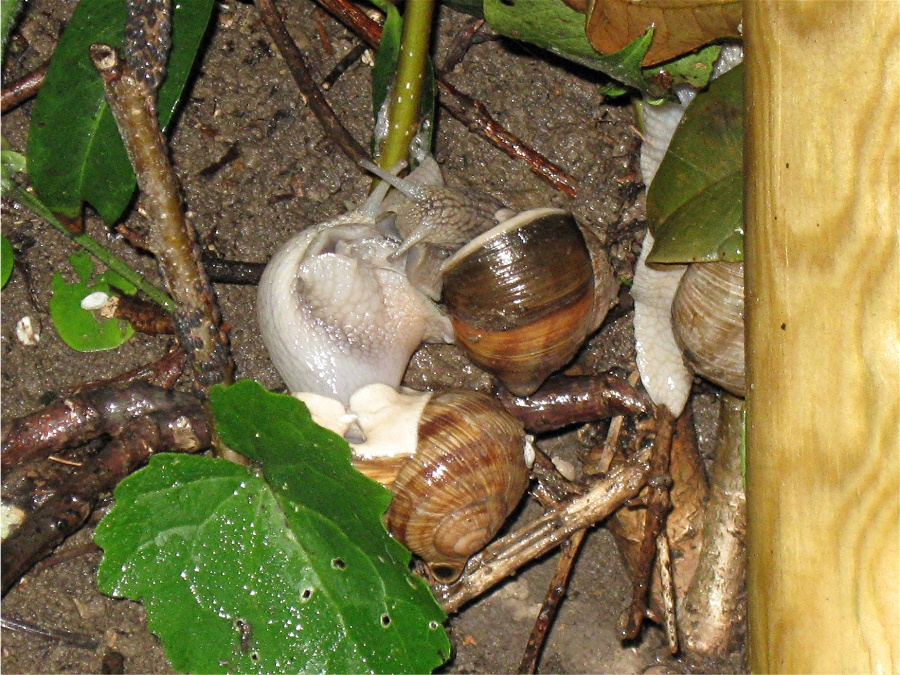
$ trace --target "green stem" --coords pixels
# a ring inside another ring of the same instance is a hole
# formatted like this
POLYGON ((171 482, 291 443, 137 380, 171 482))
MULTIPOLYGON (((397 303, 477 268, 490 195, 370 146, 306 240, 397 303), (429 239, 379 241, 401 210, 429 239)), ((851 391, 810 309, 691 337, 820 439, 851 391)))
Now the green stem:
POLYGON ((434 5, 434 0, 408 0, 404 16, 402 36, 392 100, 389 109, 389 127, 379 162, 383 168, 389 169, 398 162, 407 158, 411 141, 415 134, 419 121, 419 114, 422 88, 429 49, 434 5))
POLYGON ((92 238, 85 233, 77 234, 72 232, 61 223, 49 208, 33 195, 17 185, 13 184, 9 190, 9 196, 58 229, 112 270, 134 285, 152 300, 171 313, 175 310, 175 305, 171 298, 163 291, 149 282, 139 273, 92 238))

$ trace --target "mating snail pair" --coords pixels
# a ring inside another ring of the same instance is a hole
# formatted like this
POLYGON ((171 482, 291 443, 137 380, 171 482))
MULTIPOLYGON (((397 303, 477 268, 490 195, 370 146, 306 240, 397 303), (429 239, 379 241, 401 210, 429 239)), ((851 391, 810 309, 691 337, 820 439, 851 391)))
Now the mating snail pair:
POLYGON ((437 164, 430 157, 404 181, 369 166, 386 180, 360 208, 297 234, 272 257, 260 283, 258 309, 262 334, 275 366, 290 389, 308 404, 316 421, 344 435, 354 446, 355 466, 390 485, 395 495, 385 520, 393 534, 428 563, 435 577, 448 582, 459 576, 468 557, 488 543, 520 499, 527 485, 529 440, 521 424, 493 399, 475 392, 457 391, 434 395, 397 392, 412 353, 424 341, 457 341, 473 361, 494 373, 516 395, 526 395, 571 360, 587 336, 599 327, 619 288, 606 256, 592 234, 581 229, 570 214, 552 208, 514 214, 489 195, 444 187, 437 164), (443 297, 446 314, 432 299, 443 297), (390 418, 386 433, 377 420, 390 418), (398 189, 386 197, 390 182, 398 189))

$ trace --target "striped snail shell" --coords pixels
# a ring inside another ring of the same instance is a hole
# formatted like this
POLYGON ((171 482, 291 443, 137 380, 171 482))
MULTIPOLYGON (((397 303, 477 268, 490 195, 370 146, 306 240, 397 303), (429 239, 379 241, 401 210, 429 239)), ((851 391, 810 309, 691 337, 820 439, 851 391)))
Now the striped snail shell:
POLYGON ((474 362, 495 374, 506 387, 517 396, 525 396, 535 391, 545 379, 572 359, 588 335, 598 327, 616 297, 618 286, 611 268, 594 235, 580 228, 572 215, 561 210, 545 208, 519 213, 471 241, 444 263, 443 298, 458 342, 474 362))
POLYGON ((672 320, 675 339, 683 351, 684 359, 695 372, 738 396, 744 396, 746 391, 744 361, 744 287, 743 262, 720 262, 696 263, 689 266, 680 283, 672 305, 672 320))
MULTIPOLYGON (((527 486, 529 470, 525 459, 526 437, 523 426, 494 399, 478 392, 453 390, 433 395, 425 405, 418 423, 418 438, 414 455, 400 462, 399 469, 389 486, 394 496, 385 518, 387 527, 393 535, 425 562, 435 579, 448 584, 459 577, 469 557, 489 543, 520 500, 527 486)), ((387 476, 383 469, 398 465, 397 458, 356 459, 353 464, 365 474, 384 480, 387 476)))

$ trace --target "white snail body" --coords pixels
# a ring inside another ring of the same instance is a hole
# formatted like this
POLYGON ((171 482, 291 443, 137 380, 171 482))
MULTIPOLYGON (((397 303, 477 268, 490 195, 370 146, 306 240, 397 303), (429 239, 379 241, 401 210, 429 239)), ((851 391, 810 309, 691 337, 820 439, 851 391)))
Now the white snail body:
POLYGON ((350 394, 369 383, 381 382, 397 388, 413 351, 425 340, 452 341, 452 328, 436 306, 410 283, 404 272, 403 262, 391 260, 399 244, 383 236, 376 227, 378 197, 356 211, 308 229, 293 237, 277 251, 266 267, 258 290, 258 315, 262 336, 275 366, 291 392, 310 392, 333 397, 347 404, 350 394))

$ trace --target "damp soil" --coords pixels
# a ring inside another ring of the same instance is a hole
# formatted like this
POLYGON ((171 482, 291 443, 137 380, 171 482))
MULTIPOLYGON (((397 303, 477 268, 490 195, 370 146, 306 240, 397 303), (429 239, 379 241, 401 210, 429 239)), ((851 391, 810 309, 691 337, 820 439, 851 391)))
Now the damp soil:
MULTIPOLYGON (((171 152, 191 217, 205 249, 229 259, 265 262, 279 244, 298 230, 331 217, 363 199, 371 181, 330 142, 305 104, 252 4, 219 2, 205 50, 171 138, 171 152)), ((494 39, 473 46, 447 80, 482 102, 501 124, 570 173, 578 181, 578 197, 573 199, 545 184, 521 161, 510 158, 442 111, 437 126, 435 154, 449 183, 491 191, 515 209, 552 205, 568 209, 601 236, 617 274, 629 280, 645 226, 637 154, 640 141, 629 104, 603 101, 604 77, 516 43, 494 39)), ((5 672, 171 672, 159 641, 147 630, 144 610, 139 604, 99 594, 94 581, 101 554, 92 543, 92 530, 103 511, 30 574, 3 600, 3 617, 89 636, 97 642, 91 649, 4 626, 1 663, 5 672)), ((75 352, 61 342, 47 314, 51 277, 65 270, 74 245, 49 226, 24 214, 6 213, 2 230, 18 248, 18 268, 2 295, 2 410, 4 423, 36 409, 83 382, 109 377, 162 356, 171 339, 138 334, 118 350, 87 354, 75 352), (24 345, 16 336, 16 324, 28 315, 41 337, 35 346, 24 345)), ((658 662, 665 652, 661 632, 650 626, 638 642, 623 645, 617 638, 617 620, 629 601, 630 583, 609 532, 599 528, 591 532, 577 562, 572 582, 543 654, 540 672, 640 672, 658 662)), ((445 672, 515 672, 555 566, 553 554, 465 608, 448 622, 456 653, 445 672)), ((283 387, 265 352, 254 319, 254 287, 221 285, 215 289, 230 331, 238 378, 254 378, 273 390, 283 387)), ((5 80, 12 81, 47 60, 75 2, 33 1, 11 43, 5 80)), ((340 24, 307 3, 282 3, 288 29, 322 76, 358 43, 340 24)), ((424 347, 413 359, 405 383, 418 388, 489 385, 489 379, 452 346, 424 347)), ((330 101, 352 134, 365 143, 371 134, 370 67, 364 59, 356 61, 327 93, 330 101)), ((627 307, 586 348, 579 361, 586 369, 633 368, 633 337, 627 307)), ((546 450, 578 466, 579 458, 602 428, 586 427, 540 441, 546 450)), ((153 261, 130 248, 88 211, 87 230, 150 278, 157 278, 153 261)), ((16 150, 25 151, 31 103, 3 117, 3 134, 16 150)), ((438 65, 455 35, 471 18, 444 8, 438 20, 438 65)), ((126 224, 141 231, 145 225, 135 209, 126 224)), ((517 517, 527 520, 537 509, 528 504, 517 517)))

